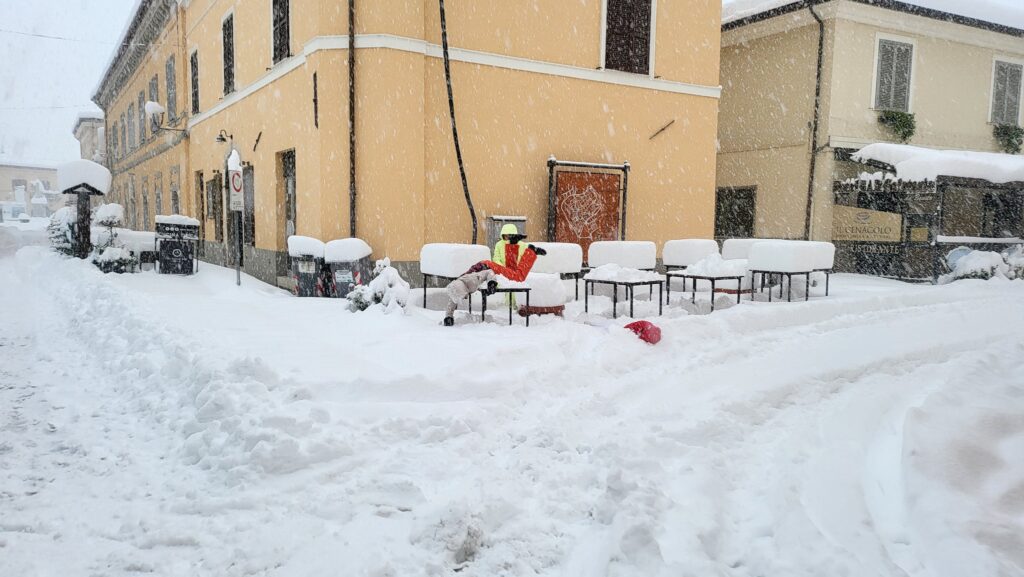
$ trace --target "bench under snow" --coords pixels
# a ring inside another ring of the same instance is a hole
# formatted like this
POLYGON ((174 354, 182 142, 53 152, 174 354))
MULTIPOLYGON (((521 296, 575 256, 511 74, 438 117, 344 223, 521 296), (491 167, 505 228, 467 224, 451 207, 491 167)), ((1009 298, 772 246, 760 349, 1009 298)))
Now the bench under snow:
POLYGON ((324 245, 324 260, 328 263, 354 262, 371 255, 373 250, 368 243, 361 239, 356 238, 341 239, 331 240, 324 245))
POLYGON ((688 267, 711 255, 719 255, 718 243, 710 239, 681 239, 667 241, 664 246, 662 255, 663 263, 667 268, 677 268, 688 267))
POLYGON ((657 264, 657 248, 654 242, 648 241, 598 241, 591 244, 588 251, 588 264, 591 268, 595 268, 611 264, 617 265, 624 268, 637 269, 654 269, 657 264))
POLYGON ((422 274, 426 275, 450 278, 458 278, 477 262, 491 259, 491 254, 487 247, 480 245, 449 243, 431 243, 423 246, 420 255, 420 270, 422 274))
POLYGON ((289 257, 303 257, 324 258, 325 244, 318 239, 304 236, 294 235, 288 237, 287 242, 289 257))

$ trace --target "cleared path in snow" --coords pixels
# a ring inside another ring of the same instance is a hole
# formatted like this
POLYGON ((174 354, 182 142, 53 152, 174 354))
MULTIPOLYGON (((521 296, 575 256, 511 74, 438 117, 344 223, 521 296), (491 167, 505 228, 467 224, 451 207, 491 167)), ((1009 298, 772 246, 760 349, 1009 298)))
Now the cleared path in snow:
POLYGON ((210 266, 196 279, 169 279, 150 274, 103 277, 90 268, 28 250, 0 262, 3 300, 23 303, 0 335, 11 343, 29 342, 33 360, 0 346, 3 375, 2 401, 18 407, 0 431, 1 473, 13 511, 0 525, 0 572, 195 575, 434 575, 461 567, 460 575, 1011 575, 1021 571, 1024 431, 1024 308, 1022 283, 967 283, 935 288, 839 276, 834 297, 793 304, 747 304, 702 317, 665 317, 663 343, 649 348, 618 327, 601 329, 570 322, 544 321, 529 329, 480 324, 442 330, 437 313, 414 311, 409 317, 341 313, 337 301, 294 299, 270 289, 232 287, 228 272, 210 266), (65 438, 85 449, 58 461, 52 456, 65 438), (62 489, 28 495, 33 474, 62 489))

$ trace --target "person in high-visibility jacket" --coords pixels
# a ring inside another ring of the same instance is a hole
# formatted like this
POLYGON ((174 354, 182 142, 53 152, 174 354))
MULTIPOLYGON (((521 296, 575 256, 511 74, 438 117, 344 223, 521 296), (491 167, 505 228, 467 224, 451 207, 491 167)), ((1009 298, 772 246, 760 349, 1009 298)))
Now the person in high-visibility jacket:
MULTIPOLYGON (((520 241, 525 235, 520 234, 515 224, 508 223, 502 226, 500 233, 500 239, 496 244, 493 252, 492 261, 500 265, 512 269, 516 269, 520 259, 526 249, 526 245, 520 241)), ((510 306, 515 306, 515 296, 509 293, 506 297, 506 303, 510 306)))

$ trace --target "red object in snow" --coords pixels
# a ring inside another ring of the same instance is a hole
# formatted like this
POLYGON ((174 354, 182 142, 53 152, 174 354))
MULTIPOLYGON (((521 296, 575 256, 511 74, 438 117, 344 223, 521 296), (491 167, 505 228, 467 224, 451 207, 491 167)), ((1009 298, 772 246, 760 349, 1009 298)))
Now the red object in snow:
POLYGON ((625 328, 632 331, 642 340, 652 345, 658 343, 661 339, 661 329, 648 321, 642 320, 625 325, 625 328))

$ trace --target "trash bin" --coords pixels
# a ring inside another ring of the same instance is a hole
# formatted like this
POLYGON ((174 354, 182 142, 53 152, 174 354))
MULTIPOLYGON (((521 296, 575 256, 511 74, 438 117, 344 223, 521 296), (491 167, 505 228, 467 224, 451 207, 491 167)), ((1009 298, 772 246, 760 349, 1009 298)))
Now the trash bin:
POLYGON ((199 223, 196 219, 179 215, 157 215, 155 227, 156 246, 156 260, 160 274, 193 275, 195 271, 196 246, 198 241, 199 223))
POLYGON ((324 242, 307 236, 288 236, 288 249, 290 260, 290 273, 294 284, 293 293, 300 297, 322 297, 325 293, 322 278, 322 273, 324 262, 324 242))
POLYGON ((329 241, 325 246, 324 268, 325 266, 325 288, 327 296, 338 298, 345 298, 354 287, 368 284, 372 278, 373 271, 370 257, 373 249, 364 241, 357 238, 349 238, 329 241))

